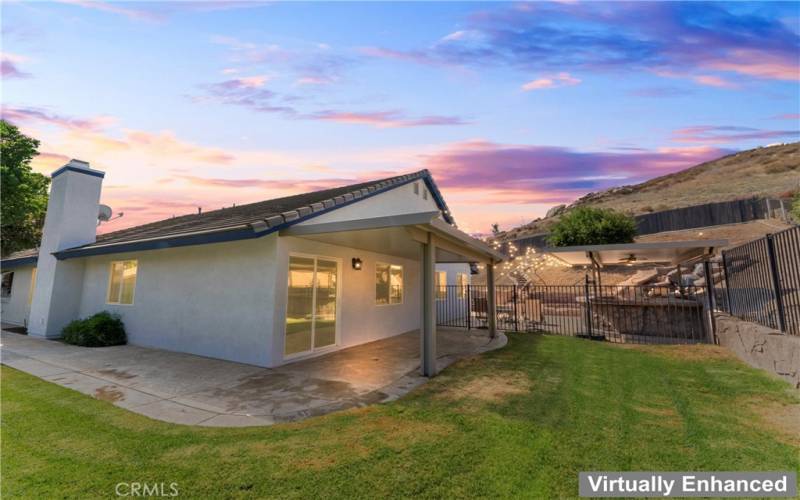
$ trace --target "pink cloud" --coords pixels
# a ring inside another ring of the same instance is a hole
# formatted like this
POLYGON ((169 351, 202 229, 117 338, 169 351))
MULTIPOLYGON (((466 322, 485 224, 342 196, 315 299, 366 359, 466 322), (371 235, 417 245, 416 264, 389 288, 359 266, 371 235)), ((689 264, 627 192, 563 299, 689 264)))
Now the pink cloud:
POLYGON ((155 12, 144 10, 125 7, 117 2, 109 2, 97 0, 57 0, 63 3, 110 13, 122 15, 132 20, 157 21, 164 19, 155 12))
POLYGON ((723 155, 729 151, 709 147, 675 148, 627 152, 583 152, 561 147, 499 144, 483 141, 471 141, 453 145, 439 152, 423 156, 423 165, 431 170, 443 189, 470 192, 486 203, 561 203, 570 201, 588 192, 622 184, 631 184, 686 168, 723 155))
POLYGON ((800 81, 800 64, 796 52, 793 57, 788 57, 778 54, 773 54, 767 51, 752 49, 736 49, 727 57, 719 59, 713 59, 703 63, 705 67, 721 71, 729 71, 747 75, 758 78, 794 81, 800 81))
POLYGON ((539 90, 546 89, 577 85, 581 83, 580 79, 576 78, 565 72, 562 72, 557 74, 547 76, 533 80, 522 85, 522 90, 527 91, 539 90))
POLYGON ((240 86, 248 88, 255 88, 262 87, 269 79, 269 77, 265 75, 259 75, 257 76, 245 77, 239 78, 236 80, 240 86))
POLYGON ((0 52, 0 76, 5 79, 15 79, 29 78, 31 74, 21 71, 16 65, 27 60, 25 57, 5 52, 0 52))
POLYGON ((434 115, 418 117, 409 117, 398 111, 354 112, 343 111, 327 110, 310 114, 309 118, 326 121, 332 121, 342 123, 367 125, 379 128, 392 128, 426 126, 457 125, 463 125, 467 123, 462 118, 453 116, 438 116, 434 115))
POLYGON ((220 149, 200 146, 178 139, 172 131, 162 131, 158 133, 152 133, 144 131, 130 130, 126 132, 125 137, 131 148, 146 150, 165 156, 186 157, 206 163, 219 164, 227 164, 234 160, 234 156, 220 149))
POLYGON ((109 125, 115 121, 114 117, 105 116, 101 116, 85 119, 73 118, 49 112, 40 108, 4 106, 0 112, 3 118, 13 123, 41 123, 64 128, 90 130, 96 130, 101 129, 109 125))
POLYGON ((672 141, 682 143, 693 143, 716 144, 732 143, 749 140, 772 139, 786 137, 792 140, 797 140, 800 136, 800 130, 764 130, 747 127, 733 126, 713 126, 701 125, 678 129, 673 131, 672 136, 672 141))
POLYGON ((719 76, 713 75, 700 75, 693 77, 694 81, 703 85, 716 87, 727 88, 737 88, 737 85, 719 76))

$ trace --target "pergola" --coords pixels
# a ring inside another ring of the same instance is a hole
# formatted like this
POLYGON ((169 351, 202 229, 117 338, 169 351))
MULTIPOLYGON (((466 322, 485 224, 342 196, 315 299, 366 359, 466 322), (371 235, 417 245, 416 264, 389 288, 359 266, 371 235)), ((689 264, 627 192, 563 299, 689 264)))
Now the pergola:
POLYGON ((682 265, 708 260, 714 254, 714 250, 728 245, 728 240, 719 239, 717 240, 698 240, 640 243, 596 245, 589 245, 549 248, 545 249, 550 255, 570 266, 584 266, 591 267, 593 274, 596 274, 596 280, 600 284, 600 271, 603 267, 612 265, 666 264, 676 266, 679 270, 682 265))
POLYGON ((280 236, 294 236, 332 244, 411 259, 418 259, 421 265, 421 322, 420 326, 421 348, 421 374, 433 377, 436 373, 436 308, 435 269, 436 263, 486 263, 487 278, 490 288, 487 297, 488 328, 491 336, 496 337, 496 307, 494 289, 494 265, 504 260, 504 256, 485 243, 470 236, 444 221, 438 211, 432 211, 329 222, 300 224, 280 231, 280 236))

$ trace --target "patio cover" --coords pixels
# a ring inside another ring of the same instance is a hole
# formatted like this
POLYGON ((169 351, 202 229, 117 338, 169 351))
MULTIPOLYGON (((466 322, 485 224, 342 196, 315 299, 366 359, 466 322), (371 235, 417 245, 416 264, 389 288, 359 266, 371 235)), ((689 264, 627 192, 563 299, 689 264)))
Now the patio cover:
POLYGON ((544 251, 563 262, 572 266, 593 266, 602 267, 606 265, 647 264, 670 264, 675 265, 712 256, 716 248, 728 246, 728 240, 692 240, 684 241, 621 244, 575 246, 552 248, 546 248, 544 251))
POLYGON ((444 220, 440 211, 425 212, 327 222, 298 224, 281 230, 280 236, 291 236, 419 260, 422 274, 421 349, 421 373, 425 376, 433 376, 437 373, 436 360, 436 309, 435 266, 437 262, 481 262, 486 264, 489 292, 487 296, 488 330, 492 339, 496 336, 494 280, 494 265, 504 260, 504 255, 496 251, 484 242, 474 238, 456 228, 444 220))

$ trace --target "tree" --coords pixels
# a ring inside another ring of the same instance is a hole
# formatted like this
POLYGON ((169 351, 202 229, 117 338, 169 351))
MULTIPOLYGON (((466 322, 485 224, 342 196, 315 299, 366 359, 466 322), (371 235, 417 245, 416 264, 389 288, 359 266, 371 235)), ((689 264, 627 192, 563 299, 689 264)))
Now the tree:
POLYGON ((553 246, 565 246, 631 243, 636 235, 636 225, 633 217, 613 210, 588 207, 577 207, 564 214, 561 218, 553 227, 548 243, 553 246))
POLYGON ((500 233, 499 224, 497 223, 492 223, 491 226, 491 231, 493 235, 497 235, 500 233))
POLYGON ((39 141, 23 134, 14 126, 4 120, 0 120, 0 242, 0 253, 4 255, 16 251, 39 246, 48 200, 48 189, 50 178, 32 171, 30 162, 38 153, 39 141))

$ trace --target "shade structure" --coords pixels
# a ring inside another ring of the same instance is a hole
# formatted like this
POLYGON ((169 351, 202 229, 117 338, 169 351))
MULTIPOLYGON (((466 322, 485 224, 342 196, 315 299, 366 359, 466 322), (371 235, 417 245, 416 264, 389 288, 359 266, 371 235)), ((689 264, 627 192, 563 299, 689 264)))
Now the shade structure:
POLYGON ((675 265, 713 255, 714 250, 728 245, 728 240, 701 240, 662 242, 578 246, 551 248, 546 248, 544 251, 561 261, 572 266, 586 266, 595 265, 599 267, 611 265, 670 264, 675 265))

